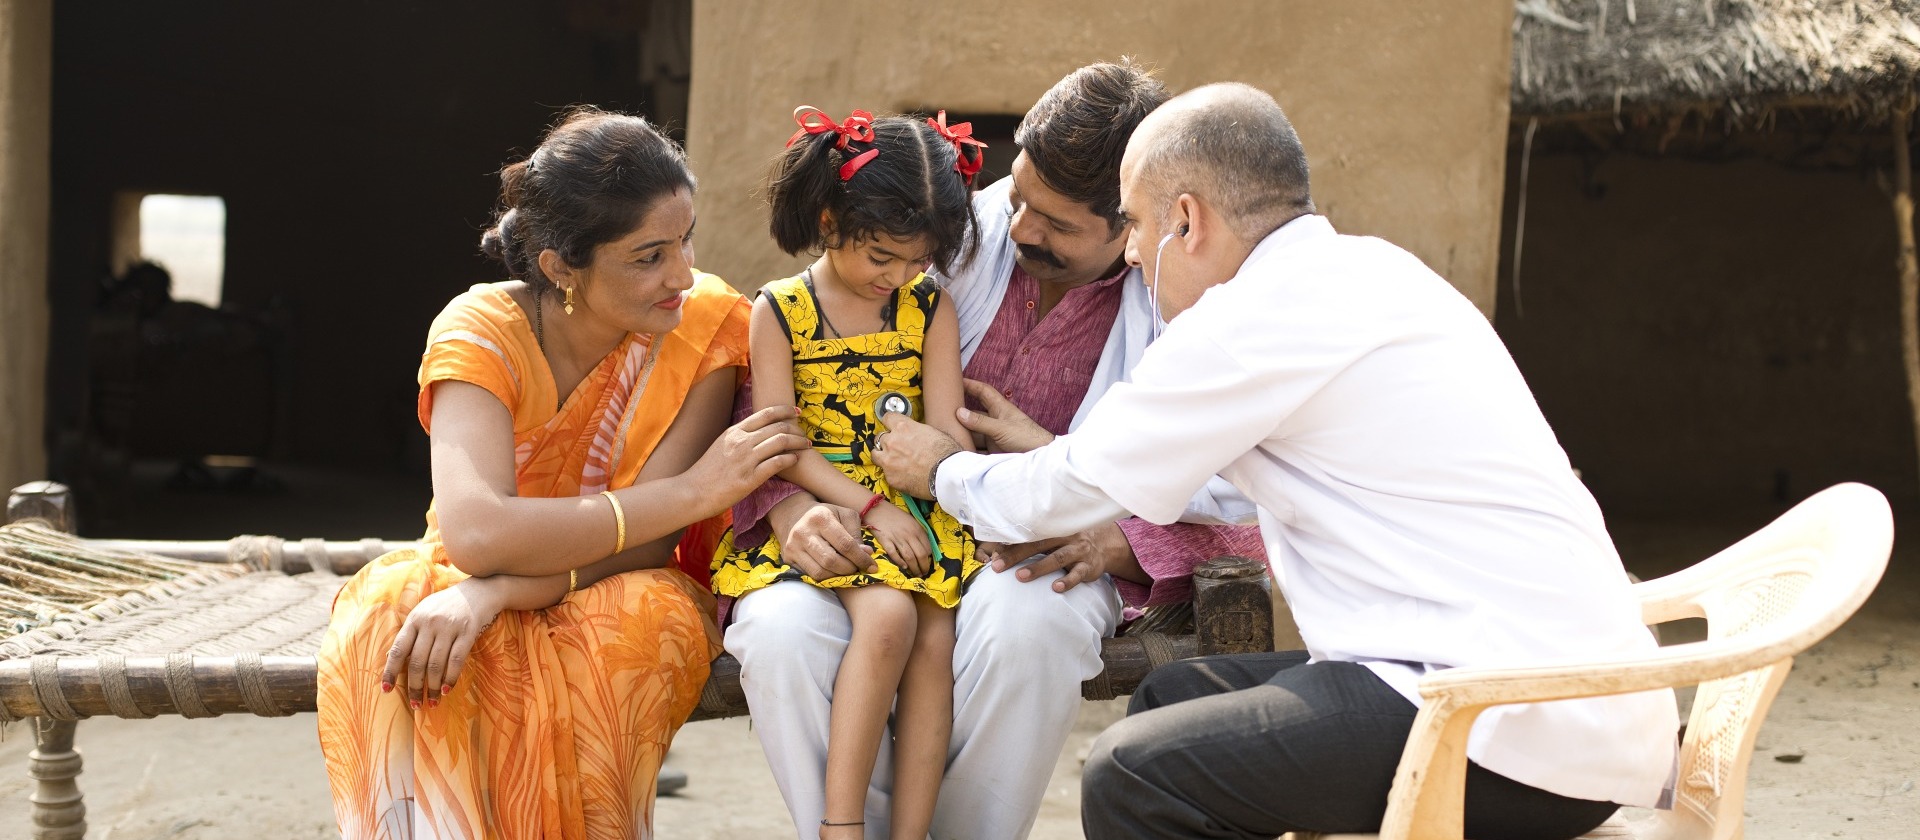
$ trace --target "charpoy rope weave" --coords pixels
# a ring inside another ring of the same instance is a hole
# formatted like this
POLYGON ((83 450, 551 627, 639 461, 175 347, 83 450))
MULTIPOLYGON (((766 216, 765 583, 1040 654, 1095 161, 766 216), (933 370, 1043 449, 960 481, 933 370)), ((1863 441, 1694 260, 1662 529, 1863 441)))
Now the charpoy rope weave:
MULTIPOLYGON (((39 714, 54 719, 78 719, 72 697, 93 696, 119 718, 149 718, 169 707, 186 717, 205 717, 232 710, 230 698, 217 711, 209 706, 202 679, 213 679, 224 697, 236 698, 247 711, 260 716, 285 716, 295 712, 274 699, 263 656, 314 656, 325 631, 333 597, 345 579, 333 574, 324 544, 301 543, 299 553, 322 572, 291 576, 274 571, 248 572, 248 568, 282 566, 282 541, 275 538, 236 539, 227 552, 243 565, 143 559, 38 527, 9 525, 0 534, 0 601, 18 619, 31 608, 36 621, 22 632, 0 636, 0 661, 27 658, 26 676, 39 714), (130 678, 128 657, 164 657, 164 670, 130 678), (98 568, 109 583, 96 585, 81 573, 98 568)), ((19 717, 0 703, 0 722, 19 717)), ((375 540, 356 549, 376 552, 375 540)))

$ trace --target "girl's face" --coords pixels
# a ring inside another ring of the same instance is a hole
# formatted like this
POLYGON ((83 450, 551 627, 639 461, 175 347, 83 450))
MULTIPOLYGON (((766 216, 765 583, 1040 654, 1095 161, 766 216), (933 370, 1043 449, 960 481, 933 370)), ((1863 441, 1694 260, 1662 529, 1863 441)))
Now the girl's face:
POLYGON ((826 255, 838 280, 847 290, 864 299, 885 301, 897 290, 928 269, 932 244, 927 236, 923 235, 905 239, 894 237, 883 232, 876 232, 867 238, 844 243, 841 247, 828 250, 826 255))
POLYGON ((695 218, 691 192, 682 187, 656 204, 629 234, 595 247, 590 264, 579 271, 576 297, 591 314, 628 332, 657 334, 671 331, 680 323, 684 292, 693 286, 693 233, 695 218))

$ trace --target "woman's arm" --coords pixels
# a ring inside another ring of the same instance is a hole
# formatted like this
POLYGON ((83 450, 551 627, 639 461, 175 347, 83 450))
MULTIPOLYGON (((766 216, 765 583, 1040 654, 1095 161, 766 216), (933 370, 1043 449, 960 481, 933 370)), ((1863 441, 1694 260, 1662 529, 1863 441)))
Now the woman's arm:
MULTIPOLYGON (((793 460, 793 448, 807 445, 791 421, 792 409, 759 412, 740 424, 726 429, 734 383, 731 371, 717 371, 696 385, 640 475, 644 487, 673 481, 690 482, 697 488, 710 482, 709 494, 719 497, 714 510, 721 509, 793 460)), ((540 609, 558 603, 567 593, 569 576, 549 574, 474 577, 425 598, 409 613, 393 645, 382 676, 383 687, 390 690, 404 672, 408 694, 416 709, 422 701, 431 706, 459 679, 467 655, 480 632, 505 609, 540 609)), ((474 387, 489 400, 472 405, 471 424, 452 419, 454 429, 471 435, 476 428, 504 431, 497 450, 448 448, 456 457, 472 452, 482 453, 478 461, 446 471, 452 479, 478 480, 482 475, 498 483, 480 485, 517 502, 549 501, 513 497, 510 417, 491 395, 474 387), (502 415, 489 416, 488 403, 502 415)), ((670 559, 681 529, 697 519, 685 518, 679 526, 617 555, 581 564, 578 582, 582 587, 621 571, 660 565, 670 559)), ((549 532, 559 551, 590 551, 594 537, 575 535, 571 543, 549 532)), ((652 522, 682 517, 627 509, 630 537, 636 518, 652 522)), ((614 529, 610 505, 596 496, 606 514, 600 521, 583 523, 614 529)), ((440 423, 445 404, 435 405, 436 437, 446 429, 440 423)), ((436 489, 440 486, 441 450, 435 446, 436 489)), ((441 508, 442 534, 449 534, 449 523, 441 508)), ((602 556, 611 548, 612 532, 602 535, 610 548, 598 549, 602 556)), ((558 523, 538 523, 545 529, 558 530, 558 523)))
MULTIPOLYGON (((793 376, 793 355, 790 341, 769 298, 763 295, 755 299, 750 328, 753 406, 759 411, 776 406, 796 406, 793 376)), ((873 494, 842 473, 816 451, 801 452, 795 464, 780 473, 780 477, 804 489, 819 501, 858 509, 873 494)))
MULTIPOLYGON (((616 524, 611 504, 604 497, 520 498, 515 491, 511 413, 490 392, 462 381, 435 383, 431 456, 437 513, 444 542, 453 564, 472 575, 510 574, 540 576, 581 569, 610 556, 615 546, 616 524)), ((691 523, 715 515, 773 473, 794 461, 793 450, 806 445, 788 411, 759 412, 710 443, 703 456, 675 474, 657 474, 615 493, 624 508, 629 546, 664 540, 691 523)), ((728 411, 724 391, 731 375, 698 384, 667 434, 689 447, 717 422, 724 427, 728 411)))
MULTIPOLYGON (((712 372, 692 389, 679 414, 641 470, 636 484, 684 474, 726 429, 735 381, 731 369, 712 372)), ((527 610, 544 608, 559 602, 567 594, 568 575, 559 573, 548 575, 494 575, 481 585, 492 590, 491 599, 504 609, 527 610)), ((577 569, 577 586, 583 588, 607 577, 636 569, 664 567, 672 562, 675 550, 685 527, 577 569)), ((628 509, 629 534, 632 538, 633 512, 628 509)))

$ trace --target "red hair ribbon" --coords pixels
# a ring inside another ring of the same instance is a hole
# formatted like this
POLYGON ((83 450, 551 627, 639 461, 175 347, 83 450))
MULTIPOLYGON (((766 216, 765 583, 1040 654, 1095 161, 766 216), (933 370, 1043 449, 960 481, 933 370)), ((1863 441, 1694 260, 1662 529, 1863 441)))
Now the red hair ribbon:
POLYGON ((859 169, 877 157, 881 151, 877 148, 873 148, 854 157, 843 164, 839 171, 839 177, 844 182, 849 181, 859 169))
POLYGON ((926 121, 932 128, 955 147, 956 157, 955 170, 962 176, 965 183, 971 186, 975 176, 981 170, 984 160, 982 150, 988 145, 974 138, 970 121, 951 126, 947 126, 947 113, 941 109, 936 118, 930 118, 926 121), (977 147, 970 152, 968 146, 977 147))
POLYGON ((837 134, 836 147, 845 151, 850 140, 870 144, 874 142, 873 117, 869 111, 855 109, 843 123, 835 123, 832 118, 816 107, 804 105, 795 109, 793 117, 799 128, 787 141, 786 146, 791 146, 806 135, 837 134))
MULTIPOLYGON (((788 140, 786 146, 790 147, 804 137, 810 135, 833 134, 838 135, 834 146, 843 151, 847 151, 850 140, 870 144, 875 142, 872 113, 856 108, 844 122, 836 123, 826 114, 816 107, 803 105, 795 109, 793 116, 799 128, 788 140)), ((859 154, 846 161, 839 170, 839 177, 844 182, 850 180, 859 169, 879 155, 879 149, 873 148, 859 154)))

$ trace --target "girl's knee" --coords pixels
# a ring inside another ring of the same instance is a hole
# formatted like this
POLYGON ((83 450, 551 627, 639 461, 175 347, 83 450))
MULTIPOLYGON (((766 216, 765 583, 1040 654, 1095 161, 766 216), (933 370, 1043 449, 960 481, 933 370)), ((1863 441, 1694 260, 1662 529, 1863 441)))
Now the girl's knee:
POLYGON ((842 591, 852 622, 852 645, 867 648, 888 657, 905 656, 913 649, 918 632, 918 617, 911 593, 875 585, 863 589, 842 591))
POLYGON ((914 649, 916 655, 927 654, 944 655, 950 659, 956 643, 956 610, 942 607, 926 596, 915 596, 918 618, 914 649))

